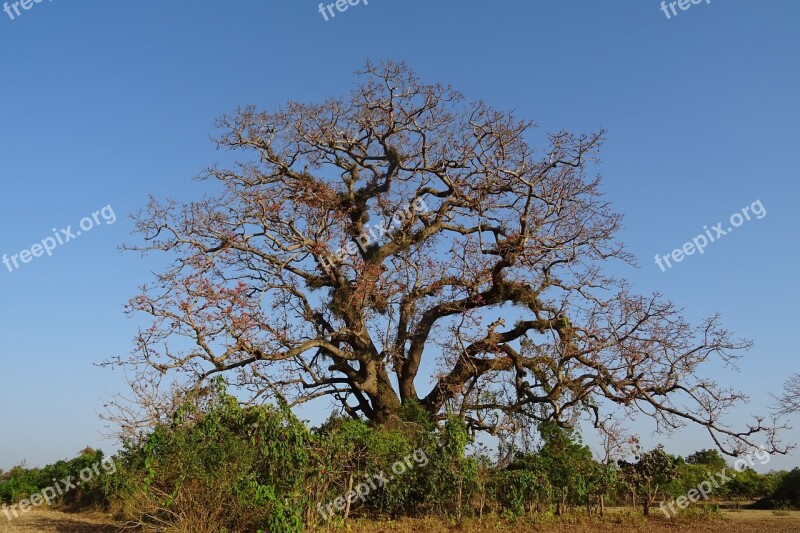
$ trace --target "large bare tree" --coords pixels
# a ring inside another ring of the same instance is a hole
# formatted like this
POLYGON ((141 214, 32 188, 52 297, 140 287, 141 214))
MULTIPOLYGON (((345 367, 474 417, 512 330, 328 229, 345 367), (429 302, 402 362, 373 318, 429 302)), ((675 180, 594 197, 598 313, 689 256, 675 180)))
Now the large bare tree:
POLYGON ((418 402, 433 418, 458 413, 476 430, 512 432, 546 419, 569 425, 585 413, 599 425, 606 412, 642 412, 654 418, 659 430, 671 430, 690 422, 703 426, 724 451, 737 454, 762 432, 773 450, 774 431, 759 417, 739 430, 725 424, 726 414, 746 397, 698 374, 704 364, 715 358, 731 365, 749 342, 732 339, 715 317, 694 326, 685 321, 680 311, 659 296, 632 295, 625 280, 607 274, 602 267, 611 260, 626 266, 634 261, 614 239, 621 220, 601 195, 599 179, 590 176, 604 132, 579 135, 563 132, 549 135, 542 150, 529 145, 533 124, 481 102, 468 102, 453 88, 422 82, 404 63, 367 64, 351 94, 316 104, 292 102, 272 112, 246 108, 220 120, 219 146, 244 154, 232 168, 210 168, 204 177, 215 182, 218 192, 192 203, 154 201, 134 218, 143 241, 129 249, 166 252, 175 262, 130 302, 130 310, 153 316, 152 326, 140 332, 133 356, 108 361, 134 369, 133 382, 140 402, 168 386, 172 400, 221 373, 253 402, 279 396, 294 405, 327 395, 347 414, 380 423, 390 420, 405 403, 418 402))

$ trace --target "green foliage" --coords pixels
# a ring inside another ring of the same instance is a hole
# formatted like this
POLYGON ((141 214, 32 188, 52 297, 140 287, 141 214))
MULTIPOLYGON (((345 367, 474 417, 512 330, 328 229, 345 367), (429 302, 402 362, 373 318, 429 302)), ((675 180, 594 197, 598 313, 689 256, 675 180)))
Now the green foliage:
POLYGON ((588 500, 593 472, 596 464, 593 459, 591 451, 588 446, 583 445, 578 434, 572 431, 560 427, 552 423, 543 423, 540 428, 540 433, 544 442, 539 454, 541 458, 544 470, 554 490, 553 496, 558 507, 558 515, 563 512, 563 506, 570 502, 579 505, 585 505, 588 500))
POLYGON ((15 466, 0 477, 0 503, 15 504, 33 495, 48 491, 51 502, 67 505, 76 508, 99 507, 107 504, 116 468, 112 460, 105 460, 102 451, 86 448, 75 458, 61 461, 39 468, 27 469, 22 465, 15 466), (71 487, 72 483, 80 482, 79 486, 71 487))
MULTIPOLYGON (((285 405, 242 407, 219 383, 207 399, 191 402, 177 411, 171 424, 155 428, 142 443, 128 443, 117 461, 118 475, 108 479, 116 508, 128 522, 160 530, 211 533, 240 531, 301 532, 329 519, 338 522, 357 516, 403 517, 434 514, 454 519, 491 512, 512 521, 537 512, 537 519, 553 519, 553 514, 564 515, 560 520, 573 520, 575 507, 602 508, 603 498, 634 493, 645 503, 644 511, 660 496, 684 494, 710 476, 719 464, 717 455, 704 450, 691 455, 686 462, 666 454, 661 446, 646 453, 639 452, 636 463, 600 464, 575 431, 545 422, 538 427, 543 445, 534 453, 517 454, 509 464, 499 467, 484 454, 467 455, 473 440, 463 419, 453 416, 437 425, 418 404, 409 403, 389 422, 379 426, 335 415, 313 431, 295 417, 285 405), (343 499, 356 488, 371 486, 346 506, 343 499), (369 484, 380 478, 388 480, 385 484, 369 484)), ((800 470, 790 477, 762 476, 748 469, 725 489, 745 497, 780 485, 782 501, 793 497, 790 488, 800 477, 800 470)), ((23 476, 15 468, 0 485, 0 494, 25 495, 38 486, 30 473, 23 476)), ((702 517, 718 515, 717 504, 693 507, 690 512, 702 517)))
POLYGON ((403 403, 399 411, 398 415, 401 420, 407 423, 418 425, 420 430, 428 434, 435 432, 436 428, 436 424, 422 405, 417 400, 410 400, 403 403))
POLYGON ((2 482, 0 482, 0 500, 4 503, 15 503, 39 491, 43 488, 39 486, 42 478, 39 469, 25 470, 24 464, 12 467, 5 475, 2 482))
MULTIPOLYGON (((689 463, 678 460, 676 464, 677 471, 675 476, 672 481, 665 485, 663 492, 673 498, 686 494, 690 490, 695 488, 702 482, 713 478, 715 472, 721 472, 722 468, 715 470, 710 469, 706 464, 689 463)), ((724 484, 721 488, 714 488, 716 496, 722 496, 726 491, 724 484)))
POLYGON ((453 514, 460 518, 466 502, 470 500, 477 490, 478 464, 477 460, 466 456, 466 448, 472 441, 465 422, 458 417, 450 416, 439 434, 438 445, 433 449, 426 482, 427 503, 441 514, 453 514))
POLYGON ((791 508, 797 509, 800 508, 800 468, 795 468, 781 475, 780 480, 770 495, 758 501, 755 505, 756 508, 764 509, 783 510, 791 508))
POLYGON ((129 518, 139 523, 151 525, 170 521, 172 516, 180 516, 199 531, 239 530, 298 531, 304 520, 304 513, 311 503, 305 487, 315 472, 310 468, 313 434, 286 409, 265 406, 242 408, 235 398, 217 390, 202 411, 188 405, 178 411, 170 427, 156 427, 141 447, 128 444, 120 459, 120 476, 116 489, 118 507, 129 518))
POLYGON ((412 458, 419 449, 424 455, 418 456, 421 462, 423 456, 429 458, 431 451, 435 449, 434 435, 422 424, 415 421, 398 420, 396 424, 374 427, 362 421, 333 417, 315 431, 320 452, 317 456, 321 476, 315 492, 317 500, 326 502, 344 495, 359 483, 367 483, 377 475, 393 477, 397 480, 368 491, 363 507, 360 500, 352 503, 351 510, 365 508, 377 512, 396 516, 411 513, 424 499, 424 473, 412 458))
POLYGON ((579 435, 573 431, 544 422, 539 429, 544 444, 537 453, 519 454, 504 471, 498 472, 495 493, 503 509, 518 515, 548 510, 554 505, 557 514, 563 514, 570 506, 586 506, 590 508, 606 496, 613 494, 617 481, 617 471, 614 465, 605 465, 594 460, 590 449, 582 443, 579 435))
POLYGON ((742 471, 737 472, 735 478, 732 478, 725 486, 728 496, 735 500, 751 500, 768 496, 774 492, 779 482, 779 478, 773 474, 767 474, 763 475, 759 474, 753 469, 748 468, 742 471))
POLYGON ((618 462, 625 483, 642 501, 643 515, 648 515, 650 507, 658 496, 666 494, 669 488, 679 476, 678 460, 665 452, 661 444, 652 450, 647 452, 637 451, 637 462, 631 463, 623 461, 618 462))
POLYGON ((686 459, 685 463, 692 465, 703 465, 713 472, 719 472, 723 470, 727 467, 727 463, 725 459, 718 450, 713 449, 704 449, 690 454, 686 459))

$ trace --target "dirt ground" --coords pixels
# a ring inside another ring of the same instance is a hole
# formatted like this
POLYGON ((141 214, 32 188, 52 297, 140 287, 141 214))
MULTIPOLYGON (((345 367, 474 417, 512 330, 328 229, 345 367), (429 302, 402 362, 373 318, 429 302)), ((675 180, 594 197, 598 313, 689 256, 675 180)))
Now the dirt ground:
MULTIPOLYGON (((656 533, 679 532, 717 533, 721 531, 732 533, 800 533, 800 512, 792 512, 785 516, 776 516, 771 511, 724 512, 722 519, 705 521, 683 522, 671 522, 656 517, 638 525, 624 525, 608 522, 603 524, 593 523, 569 524, 560 523, 507 525, 502 526, 476 523, 465 524, 460 526, 433 520, 405 520, 376 524, 375 522, 350 524, 350 528, 330 528, 325 531, 348 531, 354 533, 449 533, 453 532, 476 533, 487 531, 502 531, 551 533, 587 533, 591 532, 614 533, 652 532, 656 533)), ((0 533, 109 533, 118 531, 103 514, 95 513, 70 514, 47 509, 36 509, 10 522, 0 513, 0 533)))
POLYGON ((0 513, 0 533, 109 533, 119 531, 109 524, 109 520, 105 515, 98 513, 85 513, 73 514, 47 509, 34 509, 9 522, 5 514, 0 513))
POLYGON ((392 523, 370 523, 356 524, 349 529, 328 529, 326 533, 346 531, 350 533, 481 533, 487 531, 496 531, 550 533, 656 533, 679 532, 706 533, 800 533, 800 511, 791 512, 784 516, 776 516, 770 511, 745 510, 733 512, 723 512, 722 518, 712 520, 672 521, 659 517, 654 517, 636 524, 619 524, 610 519, 604 523, 579 523, 575 524, 557 523, 535 524, 527 523, 507 524, 503 525, 472 523, 459 526, 431 520, 403 520, 392 523))
POLYGON ((713 520, 673 521, 657 517, 652 518, 637 524, 622 524, 609 520, 604 523, 590 522, 571 524, 564 523, 528 524, 519 523, 514 525, 507 524, 503 526, 474 523, 462 526, 444 524, 440 522, 421 520, 400 521, 392 524, 361 524, 347 531, 354 533, 449 533, 453 532, 476 533, 488 531, 496 531, 550 533, 664 533, 669 532, 716 533, 787 533, 800 532, 800 512, 792 512, 785 516, 776 516, 770 511, 748 511, 724 512, 722 518, 713 520))

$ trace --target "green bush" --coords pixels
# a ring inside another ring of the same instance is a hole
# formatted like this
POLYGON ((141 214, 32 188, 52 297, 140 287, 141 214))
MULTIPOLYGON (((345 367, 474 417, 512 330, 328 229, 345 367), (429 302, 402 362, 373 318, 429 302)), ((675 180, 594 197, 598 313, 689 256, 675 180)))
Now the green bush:
POLYGON ((66 505, 76 509, 105 506, 108 502, 116 467, 112 459, 105 459, 102 451, 86 448, 75 458, 61 461, 39 468, 27 469, 22 465, 17 466, 4 474, 0 480, 0 503, 15 504, 36 494, 46 493, 51 502, 66 505))
POLYGON ((170 427, 156 427, 141 446, 127 445, 120 459, 120 474, 115 488, 117 507, 127 519, 148 526, 177 523, 185 530, 216 532, 226 529, 234 531, 254 531, 260 528, 277 533, 300 531, 312 496, 305 491, 309 481, 318 474, 312 468, 313 434, 285 408, 261 407, 243 408, 220 388, 202 411, 189 404, 177 412, 170 427))
POLYGON ((800 468, 795 468, 790 471, 783 474, 771 494, 757 502, 753 506, 760 509, 783 510, 800 508, 800 468))

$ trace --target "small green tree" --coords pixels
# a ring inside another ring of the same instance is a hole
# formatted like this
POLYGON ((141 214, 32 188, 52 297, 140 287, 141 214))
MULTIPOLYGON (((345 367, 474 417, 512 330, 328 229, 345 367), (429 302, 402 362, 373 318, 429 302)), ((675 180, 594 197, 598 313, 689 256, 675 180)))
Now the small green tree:
POLYGON ((651 505, 667 486, 675 480, 678 474, 677 462, 675 458, 666 453, 663 446, 659 444, 656 448, 648 452, 642 452, 638 449, 635 464, 624 461, 619 461, 619 465, 626 482, 636 495, 641 498, 643 515, 648 516, 651 505))
POLYGON ((736 476, 726 483, 725 487, 729 495, 736 503, 737 509, 741 500, 752 500, 765 497, 771 494, 775 487, 770 483, 768 478, 759 474, 750 467, 737 473, 736 476))
POLYGON ((531 513, 540 511, 541 502, 549 503, 554 491, 548 471, 551 465, 539 454, 520 454, 504 471, 499 474, 500 482, 500 487, 498 491, 499 500, 504 508, 516 514, 520 515, 526 512, 531 513))
POLYGON ((588 496, 587 509, 591 517, 593 502, 597 502, 599 510, 600 516, 604 516, 604 498, 614 492, 618 484, 618 472, 615 466, 611 464, 605 464, 593 462, 589 475, 588 496))
POLYGON ((430 475, 431 503, 438 507, 442 514, 447 514, 451 512, 460 520, 466 503, 477 486, 478 466, 476 459, 466 456, 466 448, 472 441, 467 425, 463 419, 451 415, 440 432, 438 445, 431 460, 430 475))
POLYGON ((674 479, 664 487, 664 492, 672 497, 676 497, 685 494, 702 482, 712 478, 715 471, 705 464, 689 463, 678 457, 676 460, 676 467, 677 471, 674 479))
POLYGON ((589 494, 595 490, 591 487, 592 473, 596 464, 589 446, 583 445, 579 434, 572 430, 560 427, 554 423, 542 423, 539 430, 544 443, 539 453, 546 474, 553 489, 556 500, 556 514, 563 514, 568 503, 582 505, 588 502, 589 494))

